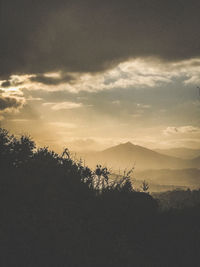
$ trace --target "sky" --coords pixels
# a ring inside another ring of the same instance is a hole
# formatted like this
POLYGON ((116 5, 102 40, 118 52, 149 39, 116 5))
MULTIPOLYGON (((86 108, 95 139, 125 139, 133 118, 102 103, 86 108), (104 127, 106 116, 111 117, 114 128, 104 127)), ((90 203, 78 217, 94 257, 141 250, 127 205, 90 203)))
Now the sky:
POLYGON ((45 0, 41 1, 23 0, 1 0, 0 83, 0 125, 15 134, 26 134, 31 136, 39 146, 48 146, 58 151, 66 147, 72 150, 99 150, 127 141, 150 148, 164 148, 181 147, 200 148, 200 93, 197 87, 200 86, 200 36, 199 32, 200 18, 199 14, 200 2, 196 0, 167 0, 122 0, 109 1, 85 0, 45 0))

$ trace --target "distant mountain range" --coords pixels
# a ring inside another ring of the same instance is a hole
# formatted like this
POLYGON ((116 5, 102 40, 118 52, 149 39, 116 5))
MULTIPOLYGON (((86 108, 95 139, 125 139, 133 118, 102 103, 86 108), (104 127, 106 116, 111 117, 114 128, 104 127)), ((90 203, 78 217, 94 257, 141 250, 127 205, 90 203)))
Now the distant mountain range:
MULTIPOLYGON (((149 184, 164 186, 164 187, 173 185, 174 186, 188 187, 193 189, 196 188, 200 188, 200 169, 194 168, 190 168, 186 169, 181 169, 175 170, 170 169, 154 170, 146 170, 138 172, 136 171, 134 174, 135 179, 140 180, 144 180, 148 182, 149 184)), ((151 190, 154 190, 152 186, 151 185, 151 190)), ((158 191, 160 191, 160 187, 159 189, 158 191)))
POLYGON ((176 157, 184 159, 192 159, 196 157, 200 156, 200 149, 194 149, 181 147, 179 148, 163 149, 157 149, 153 150, 155 151, 162 154, 174 157, 176 157))
POLYGON ((200 168, 200 156, 193 159, 182 159, 178 157, 171 156, 162 154, 156 151, 151 150, 141 146, 135 145, 129 142, 115 146, 114 146, 102 151, 98 152, 81 153, 80 155, 90 167, 94 167, 97 164, 101 164, 111 168, 115 170, 134 167, 138 170, 157 169, 175 169, 196 168, 200 168))

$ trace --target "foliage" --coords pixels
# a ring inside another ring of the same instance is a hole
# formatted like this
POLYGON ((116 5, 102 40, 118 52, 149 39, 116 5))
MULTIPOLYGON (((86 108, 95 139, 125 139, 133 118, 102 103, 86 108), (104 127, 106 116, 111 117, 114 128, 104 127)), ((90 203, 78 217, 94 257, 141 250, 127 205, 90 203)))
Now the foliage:
POLYGON ((147 192, 149 188, 149 184, 144 180, 142 183, 142 190, 143 192, 147 192))

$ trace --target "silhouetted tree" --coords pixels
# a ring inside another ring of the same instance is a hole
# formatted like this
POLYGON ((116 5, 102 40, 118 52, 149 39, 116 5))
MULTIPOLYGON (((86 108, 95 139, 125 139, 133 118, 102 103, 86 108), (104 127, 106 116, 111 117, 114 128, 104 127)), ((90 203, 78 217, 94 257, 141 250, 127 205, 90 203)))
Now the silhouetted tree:
POLYGON ((142 183, 142 191, 144 192, 148 192, 149 186, 149 184, 144 180, 142 183))

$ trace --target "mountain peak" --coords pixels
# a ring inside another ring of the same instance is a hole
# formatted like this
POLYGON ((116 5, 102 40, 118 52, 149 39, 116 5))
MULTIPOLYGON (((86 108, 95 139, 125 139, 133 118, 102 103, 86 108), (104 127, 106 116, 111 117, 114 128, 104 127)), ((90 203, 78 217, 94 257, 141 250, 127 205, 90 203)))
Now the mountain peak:
POLYGON ((125 143, 122 145, 133 146, 133 144, 129 141, 125 143))
POLYGON ((129 141, 123 144, 126 145, 130 145, 128 146, 132 145, 130 146, 134 145, 129 141))
POLYGON ((129 140, 128 142, 119 144, 117 147, 124 148, 125 149, 129 149, 130 147, 130 149, 134 147, 136 145, 132 144, 129 140))

